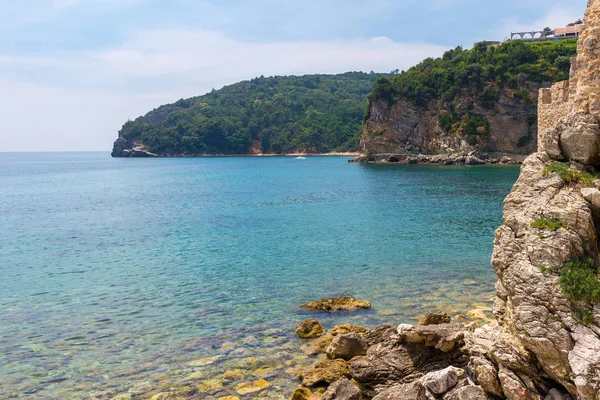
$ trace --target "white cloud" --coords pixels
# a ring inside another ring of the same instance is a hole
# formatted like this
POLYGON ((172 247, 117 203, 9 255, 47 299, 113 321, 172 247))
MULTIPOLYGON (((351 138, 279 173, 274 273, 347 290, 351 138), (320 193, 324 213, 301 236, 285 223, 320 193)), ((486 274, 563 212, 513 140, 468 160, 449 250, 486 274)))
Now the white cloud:
POLYGON ((441 55, 445 48, 428 44, 398 43, 384 37, 360 40, 332 41, 314 41, 283 43, 249 43, 230 39, 218 32, 194 30, 145 30, 135 34, 120 47, 97 52, 77 53, 63 53, 59 56, 39 58, 0 56, 0 117, 3 121, 3 130, 0 134, 0 151, 79 150, 109 150, 122 124, 162 104, 186 97, 203 94, 213 88, 262 75, 268 76, 313 73, 335 73, 356 70, 389 71, 396 68, 405 69, 428 57, 441 55), (14 67, 24 64, 35 70, 20 75, 14 67), (31 82, 28 76, 35 76, 38 83, 31 82))

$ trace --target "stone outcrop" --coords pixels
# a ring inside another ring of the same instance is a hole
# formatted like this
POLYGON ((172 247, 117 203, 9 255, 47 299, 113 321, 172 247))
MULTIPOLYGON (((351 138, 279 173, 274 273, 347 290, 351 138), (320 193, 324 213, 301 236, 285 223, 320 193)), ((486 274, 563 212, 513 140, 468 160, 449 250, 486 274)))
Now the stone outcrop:
POLYGON ((123 138, 119 138, 114 142, 113 149, 111 156, 114 157, 157 157, 157 155, 148 151, 146 147, 137 143, 127 140, 123 138))
POLYGON ((327 299, 323 299, 316 301, 314 301, 300 305, 301 308, 313 311, 350 311, 360 309, 367 309, 371 308, 371 302, 364 300, 360 300, 350 297, 338 297, 340 298, 327 299))
POLYGON ((357 332, 353 332, 336 336, 326 350, 327 356, 334 359, 337 358, 341 358, 347 360, 349 360, 356 356, 366 355, 368 347, 366 341, 357 332))

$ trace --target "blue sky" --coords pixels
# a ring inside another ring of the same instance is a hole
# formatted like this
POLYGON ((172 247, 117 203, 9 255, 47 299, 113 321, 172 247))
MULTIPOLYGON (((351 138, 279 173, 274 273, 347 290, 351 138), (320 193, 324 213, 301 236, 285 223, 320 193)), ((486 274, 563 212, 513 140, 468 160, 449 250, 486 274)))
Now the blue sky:
POLYGON ((297 0, 209 1, 175 0, 0 0, 0 116, 4 125, 0 133, 0 151, 109 150, 122 124, 162 104, 184 97, 198 95, 227 84, 261 75, 345 72, 349 70, 380 71, 408 68, 426 57, 441 55, 445 49, 461 45, 468 47, 478 40, 503 40, 513 30, 563 26, 583 15, 587 1, 507 0, 500 2, 461 0, 297 0))

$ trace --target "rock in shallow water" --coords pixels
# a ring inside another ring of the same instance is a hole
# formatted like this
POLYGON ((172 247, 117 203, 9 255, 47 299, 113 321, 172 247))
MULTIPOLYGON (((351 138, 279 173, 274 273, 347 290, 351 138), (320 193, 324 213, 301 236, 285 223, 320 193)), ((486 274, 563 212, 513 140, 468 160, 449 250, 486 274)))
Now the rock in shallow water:
POLYGON ((267 388, 272 385, 264 379, 260 379, 253 382, 247 383, 243 383, 236 386, 235 389, 238 394, 243 395, 257 392, 267 388))
POLYGON ((339 297, 341 298, 327 299, 323 299, 316 301, 314 301, 300 305, 301 308, 314 311, 347 311, 361 309, 367 309, 371 308, 371 302, 364 300, 358 300, 354 298, 350 297, 339 297))
POLYGON ((426 316, 419 320, 418 325, 433 325, 446 324, 451 322, 451 319, 448 313, 442 312, 436 313, 430 313, 426 315, 426 316))
POLYGON ((340 359, 334 360, 326 360, 319 362, 311 369, 302 372, 301 375, 303 379, 303 385, 307 387, 313 387, 319 385, 330 384, 344 377, 349 378, 351 377, 348 363, 344 360, 340 359))
POLYGON ((317 319, 311 318, 300 323, 300 325, 296 328, 295 332, 297 333, 300 338, 308 338, 319 337, 324 334, 324 330, 322 326, 317 319))
POLYGON ((312 394, 311 390, 302 386, 298 386, 295 390, 291 398, 291 400, 307 400, 311 398, 312 394))

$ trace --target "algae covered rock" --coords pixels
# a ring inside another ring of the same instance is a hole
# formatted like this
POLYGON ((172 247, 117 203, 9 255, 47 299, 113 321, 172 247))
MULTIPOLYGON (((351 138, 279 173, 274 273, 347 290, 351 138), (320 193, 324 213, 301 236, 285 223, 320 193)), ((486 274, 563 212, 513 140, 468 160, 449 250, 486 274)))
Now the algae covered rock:
POLYGON ((326 360, 316 363, 310 370, 302 372, 303 385, 307 387, 313 387, 319 385, 330 384, 344 377, 349 378, 351 377, 348 363, 344 360, 340 359, 334 360, 326 360))
POLYGON ((300 323, 300 325, 296 328, 295 332, 297 333, 300 338, 310 338, 319 337, 324 334, 324 330, 322 326, 317 319, 311 318, 300 323))
POLYGON ((364 300, 360 300, 350 297, 338 297, 340 298, 327 299, 323 299, 303 304, 300 307, 307 310, 316 311, 348 311, 360 309, 367 309, 371 308, 371 302, 364 300))
POLYGON ((300 386, 295 389, 295 390, 290 400, 309 400, 313 394, 311 390, 305 387, 301 386, 300 386))

